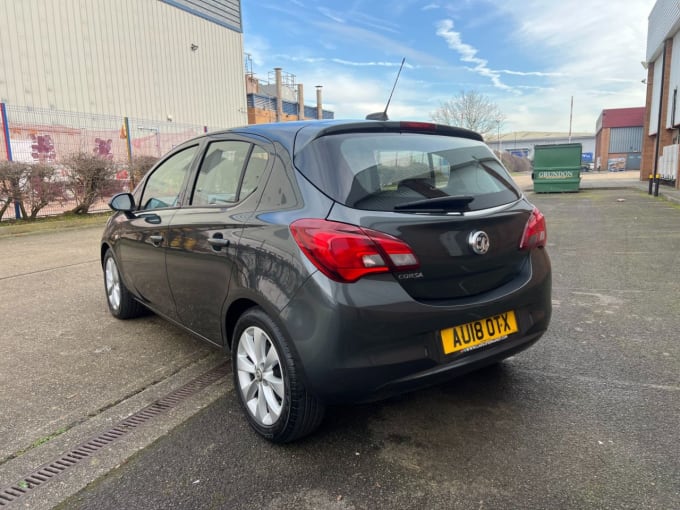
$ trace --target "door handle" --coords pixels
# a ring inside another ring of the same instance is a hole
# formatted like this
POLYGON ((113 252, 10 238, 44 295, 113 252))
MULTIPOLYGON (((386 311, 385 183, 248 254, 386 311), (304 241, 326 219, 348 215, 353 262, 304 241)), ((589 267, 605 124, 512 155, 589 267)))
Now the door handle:
POLYGON ((212 246, 213 250, 217 252, 221 252, 222 248, 228 246, 230 242, 229 239, 225 239, 221 232, 216 232, 218 233, 214 233, 212 237, 208 239, 208 243, 212 246))
POLYGON ((163 240, 163 236, 161 235, 152 235, 148 237, 150 238, 149 239, 154 246, 160 246, 163 240))
POLYGON ((226 247, 230 244, 229 239, 224 239, 220 234, 216 234, 216 236, 208 239, 208 243, 212 246, 215 251, 221 251, 221 248, 226 247))

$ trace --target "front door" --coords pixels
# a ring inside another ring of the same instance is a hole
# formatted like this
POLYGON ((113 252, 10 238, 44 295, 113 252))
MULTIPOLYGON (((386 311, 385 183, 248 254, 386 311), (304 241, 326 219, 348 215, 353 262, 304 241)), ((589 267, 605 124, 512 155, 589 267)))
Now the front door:
POLYGON ((143 302, 155 311, 176 320, 177 315, 167 276, 165 260, 169 242, 168 236, 170 221, 177 211, 192 162, 197 152, 198 146, 192 146, 170 156, 158 166, 154 170, 145 181, 139 208, 122 233, 117 248, 120 263, 130 285, 140 297, 143 302))
POLYGON ((269 151, 246 140, 217 140, 209 144, 199 168, 188 205, 177 211, 171 221, 168 238, 167 266, 169 281, 180 321, 196 333, 216 344, 222 344, 222 329, 224 322, 223 306, 227 298, 234 259, 238 249, 240 235, 244 225, 255 211, 259 194, 256 192, 260 178, 268 164, 269 151))

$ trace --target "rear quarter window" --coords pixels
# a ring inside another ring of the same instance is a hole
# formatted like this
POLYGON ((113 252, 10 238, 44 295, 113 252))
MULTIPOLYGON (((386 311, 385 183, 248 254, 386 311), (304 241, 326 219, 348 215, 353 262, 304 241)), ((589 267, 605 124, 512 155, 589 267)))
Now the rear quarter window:
POLYGON ((477 210, 502 205, 517 200, 521 195, 507 171, 483 142, 448 136, 396 132, 392 133, 349 133, 329 135, 312 141, 295 158, 295 166, 322 191, 335 200, 352 208, 380 211, 407 210, 409 203, 428 201, 440 204, 447 202, 446 197, 465 197, 465 210, 477 210))

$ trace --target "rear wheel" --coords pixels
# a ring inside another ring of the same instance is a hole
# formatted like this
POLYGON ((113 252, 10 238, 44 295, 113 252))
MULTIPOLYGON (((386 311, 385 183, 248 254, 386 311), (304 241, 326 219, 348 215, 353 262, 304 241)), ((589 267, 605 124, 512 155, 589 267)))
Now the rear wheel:
POLYGON ((307 435, 316 429, 322 421, 324 413, 324 405, 320 400, 308 393, 301 378, 299 366, 292 354, 280 329, 261 308, 251 308, 237 322, 232 350, 232 360, 235 389, 251 427, 268 440, 278 443, 289 442, 307 435))
POLYGON ((121 319, 127 319, 136 317, 142 315, 146 310, 144 306, 134 299, 121 280, 117 264, 110 250, 108 250, 104 258, 104 279, 107 301, 111 314, 115 317, 121 319))

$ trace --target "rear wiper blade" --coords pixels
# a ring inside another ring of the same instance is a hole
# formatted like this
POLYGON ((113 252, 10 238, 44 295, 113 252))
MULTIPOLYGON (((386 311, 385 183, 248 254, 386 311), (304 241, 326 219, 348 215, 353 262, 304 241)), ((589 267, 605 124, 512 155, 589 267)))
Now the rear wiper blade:
POLYGON ((394 206, 394 211, 434 212, 461 212, 469 210, 468 205, 473 201, 475 197, 467 195, 460 195, 458 196, 453 196, 437 197, 429 199, 419 200, 405 203, 394 206))

